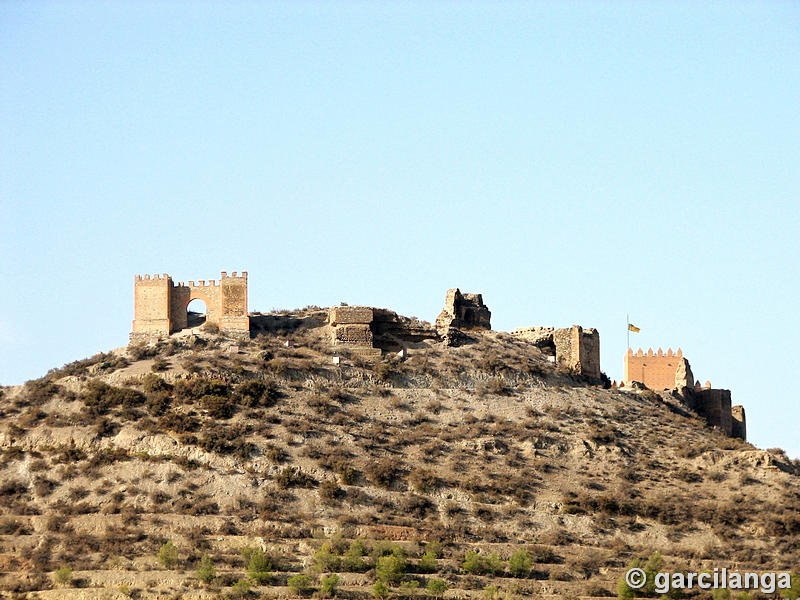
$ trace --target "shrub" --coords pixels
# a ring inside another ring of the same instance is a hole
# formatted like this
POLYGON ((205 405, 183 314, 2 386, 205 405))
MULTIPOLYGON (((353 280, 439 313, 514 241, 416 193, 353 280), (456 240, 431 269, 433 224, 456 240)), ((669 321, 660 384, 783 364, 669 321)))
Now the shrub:
POLYGON ((288 579, 287 582, 288 587, 296 594, 301 596, 305 596, 313 590, 311 578, 307 575, 303 574, 298 574, 288 579))
POLYGON ((357 483, 359 475, 359 471, 349 465, 344 461, 339 461, 334 464, 334 471, 340 478, 343 484, 348 485, 354 485, 357 483))
POLYGON ((426 468, 413 469, 408 478, 409 483, 419 492, 424 493, 433 491, 440 486, 440 481, 434 472, 426 468))
POLYGON ((339 584, 339 577, 336 573, 322 576, 320 583, 321 584, 320 593, 322 597, 332 597, 336 596, 338 584, 339 584))
POLYGON ((381 581, 377 581, 373 586, 371 590, 371 595, 378 600, 383 600, 389 597, 390 593, 390 589, 381 581))
POLYGON ((157 557, 159 562, 167 569, 173 569, 176 565, 178 561, 178 554, 177 549, 171 541, 167 541, 161 546, 157 557))
POLYGON ((233 585, 231 589, 231 593, 229 597, 238 598, 244 598, 250 595, 251 582, 247 579, 244 578, 239 580, 233 585))
POLYGON ((233 416, 236 407, 234 402, 230 397, 212 394, 202 396, 201 401, 202 407, 208 411, 209 416, 220 419, 228 419, 233 416))
POLYGON ((222 382, 202 377, 194 377, 184 380, 180 380, 175 383, 173 390, 178 400, 191 403, 199 400, 206 395, 213 395, 226 396, 229 392, 229 387, 222 382))
POLYGON ((449 587, 447 583, 441 579, 433 578, 428 581, 426 586, 426 590, 432 595, 437 598, 439 598, 446 592, 449 587))
POLYGON ((406 561, 401 549, 398 548, 393 554, 378 558, 375 569, 378 580, 388 585, 396 585, 406 573, 406 561))
POLYGON ((299 467, 293 466, 286 466, 279 474, 276 478, 277 485, 282 488, 295 487, 300 487, 309 488, 314 486, 317 482, 311 476, 303 472, 299 467))
POLYGON ((368 479, 375 485, 386 488, 389 488, 395 480, 400 474, 399 470, 392 459, 385 459, 383 460, 370 462, 365 470, 368 479))
POLYGON ((419 572, 426 573, 434 573, 437 569, 437 557, 435 553, 431 551, 426 551, 419 560, 417 564, 417 568, 419 572))
POLYGON ((509 559, 509 569, 513 577, 527 577, 530 573, 532 565, 532 559, 526 550, 520 549, 513 553, 509 559))
POLYGON ((465 555, 465 559, 462 563, 462 569, 467 573, 475 575, 479 575, 485 573, 486 569, 484 559, 476 551, 470 551, 465 555))
POLYGON ((258 585, 263 585, 269 582, 272 577, 271 568, 272 570, 272 562, 269 556, 260 548, 247 547, 242 550, 242 555, 249 578, 258 585))
POLYGON ((322 500, 327 504, 334 503, 342 494, 342 490, 335 481, 327 480, 321 483, 319 487, 318 492, 322 500))
POLYGON ((349 548, 342 559, 341 565, 343 569, 353 572, 361 572, 367 569, 367 565, 363 558, 366 552, 363 543, 359 540, 353 540, 351 543, 349 548))
POLYGON ((109 385, 99 380, 92 380, 87 385, 80 397, 86 407, 90 408, 96 414, 103 414, 112 408, 119 406, 126 408, 131 408, 139 406, 143 404, 145 400, 144 395, 136 390, 129 388, 120 388, 109 385))
POLYGON ((168 361, 160 357, 155 359, 151 366, 151 371, 156 372, 161 372, 167 370, 170 366, 168 361))
POLYGON ((396 591, 398 597, 404 599, 414 598, 419 587, 419 582, 415 580, 409 580, 401 583, 396 591))
POLYGON ((70 567, 62 566, 54 572, 54 578, 56 583, 64 586, 68 585, 72 582, 73 576, 73 571, 70 567))
POLYGON ((210 557, 206 554, 204 554, 196 571, 196 577, 206 584, 210 584, 216 577, 216 570, 210 557))
POLYGON ((161 377, 153 373, 149 373, 142 379, 141 384, 144 391, 147 395, 157 392, 169 392, 173 387, 161 377))
POLYGON ((235 390, 235 394, 237 401, 245 406, 252 408, 261 407, 272 407, 280 397, 280 392, 276 383, 271 380, 265 381, 251 380, 238 385, 235 390))
POLYGON ((497 552, 492 552, 485 560, 485 569, 488 574, 495 575, 501 575, 505 570, 505 563, 502 559, 497 552))
POLYGON ((332 552, 331 545, 329 542, 325 542, 313 555, 313 569, 317 572, 327 572, 336 571, 339 569, 341 561, 339 557, 332 552))
POLYGON ((201 326, 201 330, 207 333, 214 334, 218 334, 220 330, 218 325, 219 324, 207 321, 201 326))

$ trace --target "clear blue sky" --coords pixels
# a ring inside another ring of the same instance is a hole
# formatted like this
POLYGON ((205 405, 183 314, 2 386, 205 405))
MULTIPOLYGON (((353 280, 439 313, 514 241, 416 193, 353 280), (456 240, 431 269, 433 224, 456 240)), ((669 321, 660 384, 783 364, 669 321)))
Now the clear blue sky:
POLYGON ((746 406, 750 441, 800 456, 798 387, 798 267, 800 222, 800 4, 796 2, 340 2, 190 2, 3 2, 0 13, 0 384, 16 384, 70 361, 125 344, 131 324, 134 273, 168 272, 178 280, 219 278, 219 270, 249 270, 251 311, 345 302, 382 306, 433 321, 450 286, 484 294, 496 330, 531 325, 591 325, 601 331, 603 368, 614 380, 621 377, 626 312, 641 329, 633 346, 682 347, 698 378, 732 390, 734 402, 746 406))

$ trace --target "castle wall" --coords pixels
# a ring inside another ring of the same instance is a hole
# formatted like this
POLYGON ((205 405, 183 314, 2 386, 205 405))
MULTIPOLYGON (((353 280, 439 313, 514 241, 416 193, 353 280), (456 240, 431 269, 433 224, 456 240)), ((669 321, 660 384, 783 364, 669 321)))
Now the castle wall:
POLYGON ((642 383, 649 388, 657 390, 670 390, 674 388, 676 383, 676 372, 682 356, 682 351, 680 347, 674 355, 671 348, 665 353, 659 348, 656 354, 651 348, 645 353, 640 349, 635 353, 629 348, 624 358, 623 380, 629 385, 634 381, 642 383))
POLYGON ((580 326, 575 325, 570 328, 557 329, 553 331, 553 339, 556 355, 556 363, 574 372, 592 378, 597 379, 601 378, 600 359, 600 346, 599 333, 594 329, 584 329, 580 326))
POLYGON ((690 394, 689 399, 689 404, 691 408, 704 417, 709 424, 717 427, 727 435, 731 436, 733 431, 732 420, 731 394, 730 390, 718 389, 699 389, 690 394))
POLYGON ((483 302, 482 294, 476 293, 461 293, 458 288, 447 290, 445 305, 442 311, 436 320, 435 326, 440 335, 445 335, 451 327, 459 329, 491 329, 491 313, 488 308, 483 302))
POLYGON ((134 293, 135 299, 134 319, 132 337, 148 337, 169 335, 187 327, 187 306, 193 299, 200 299, 206 304, 206 322, 219 325, 221 331, 236 334, 249 333, 249 319, 247 309, 247 272, 242 272, 241 276, 234 272, 230 277, 223 270, 220 281, 211 280, 189 281, 187 285, 182 282, 176 285, 168 275, 155 276, 151 279, 149 275, 135 277, 134 293))
POLYGON ((746 433, 746 419, 744 407, 740 405, 736 405, 731 407, 732 427, 731 435, 746 441, 747 438, 746 433))
POLYGON ((135 281, 134 298, 134 317, 132 328, 133 334, 154 335, 168 335, 171 330, 170 316, 171 312, 171 298, 172 280, 167 274, 152 276, 148 274, 143 277, 137 276, 135 281))

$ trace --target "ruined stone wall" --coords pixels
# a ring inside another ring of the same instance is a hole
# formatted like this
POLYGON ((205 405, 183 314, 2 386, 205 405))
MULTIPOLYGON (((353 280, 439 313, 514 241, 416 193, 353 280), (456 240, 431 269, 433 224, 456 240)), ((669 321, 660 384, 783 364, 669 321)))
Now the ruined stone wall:
POLYGON ((599 333, 594 329, 584 329, 580 326, 575 325, 570 328, 556 329, 553 333, 553 340, 555 347, 556 363, 576 373, 595 379, 600 379, 601 375, 600 362, 600 346, 599 333))
POLYGON ((731 435, 746 441, 747 438, 746 433, 746 418, 744 409, 742 405, 737 405, 731 407, 732 427, 731 435))
POLYGON ((709 424, 717 427, 727 435, 731 437, 733 429, 732 422, 731 390, 717 389, 696 389, 688 395, 689 406, 699 414, 704 417, 709 424))
POLYGON ((452 328, 468 330, 473 329, 491 329, 491 313, 488 308, 483 302, 482 294, 461 293, 458 287, 447 291, 445 304, 444 308, 436 320, 435 326, 437 331, 442 335, 446 335, 448 330, 452 328))
POLYGON ((329 309, 329 323, 331 327, 331 340, 334 345, 341 345, 359 348, 373 348, 373 341, 372 324, 374 317, 373 309, 369 307, 357 306, 340 306, 329 309))
POLYGON ((219 282, 212 280, 189 281, 187 286, 182 281, 175 286, 171 277, 166 274, 153 276, 136 276, 134 288, 135 303, 132 339, 157 336, 165 336, 187 327, 187 306, 193 299, 200 299, 206 304, 206 322, 219 325, 221 331, 241 335, 249 334, 249 320, 247 308, 247 271, 239 275, 235 271, 230 277, 223 271, 219 282))
POLYGON ((680 347, 675 354, 670 347, 665 354, 660 347, 655 354, 651 348, 645 354, 641 348, 635 353, 629 348, 624 358, 623 380, 629 385, 634 381, 642 383, 649 388, 657 390, 670 390, 675 387, 676 379, 676 373, 680 360, 683 356, 680 347))
POLYGON ((413 344, 429 339, 438 339, 438 334, 429 324, 413 319, 402 317, 393 311, 378 308, 358 306, 340 306, 329 309, 329 324, 331 328, 331 340, 334 345, 342 345, 354 348, 376 348, 392 351, 400 350, 408 344, 413 344))

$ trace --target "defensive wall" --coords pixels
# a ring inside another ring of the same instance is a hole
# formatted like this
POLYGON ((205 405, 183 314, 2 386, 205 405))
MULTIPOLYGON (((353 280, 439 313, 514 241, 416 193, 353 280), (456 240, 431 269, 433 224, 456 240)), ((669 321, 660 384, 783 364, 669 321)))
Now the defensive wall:
POLYGON ((247 272, 228 274, 222 270, 220 280, 202 280, 175 284, 169 275, 136 275, 134 282, 134 318, 132 327, 131 340, 139 340, 166 336, 189 327, 187 307, 192 300, 199 299, 206 304, 206 322, 217 325, 221 331, 234 335, 249 337, 249 321, 247 305, 247 272))
POLYGON ((510 332, 514 335, 532 343, 546 353, 554 357, 554 362, 560 366, 576 374, 582 375, 592 380, 600 380, 602 375, 600 364, 600 343, 599 332, 592 328, 585 329, 578 325, 572 327, 556 329, 552 327, 542 327, 538 326, 518 328, 510 332))
POLYGON ((660 347, 655 353, 651 347, 645 353, 640 347, 635 354, 629 347, 624 357, 623 366, 623 382, 630 387, 635 381, 651 389, 662 390, 674 390, 690 408, 705 418, 709 424, 720 429, 728 436, 746 439, 746 422, 744 408, 740 405, 732 406, 730 390, 713 388, 708 380, 704 386, 694 379, 690 363, 684 356, 680 347, 674 354, 670 347, 665 354, 660 347))

